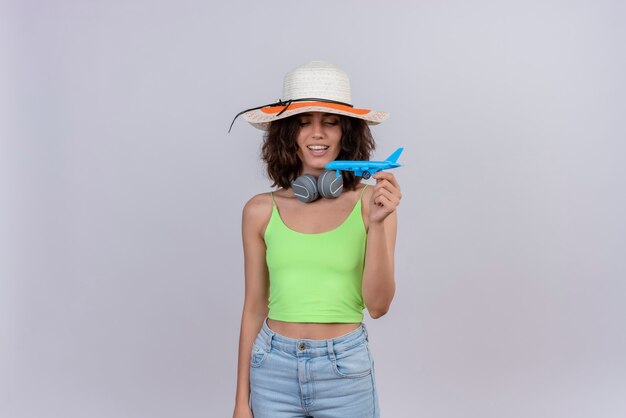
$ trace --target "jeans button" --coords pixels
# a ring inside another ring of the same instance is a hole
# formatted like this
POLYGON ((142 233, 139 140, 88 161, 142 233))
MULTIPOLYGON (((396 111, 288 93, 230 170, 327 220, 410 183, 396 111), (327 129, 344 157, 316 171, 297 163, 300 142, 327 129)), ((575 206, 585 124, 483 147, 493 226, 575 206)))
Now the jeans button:
POLYGON ((306 349, 306 345, 304 343, 300 343, 298 347, 299 351, 300 349, 301 351, 306 349))

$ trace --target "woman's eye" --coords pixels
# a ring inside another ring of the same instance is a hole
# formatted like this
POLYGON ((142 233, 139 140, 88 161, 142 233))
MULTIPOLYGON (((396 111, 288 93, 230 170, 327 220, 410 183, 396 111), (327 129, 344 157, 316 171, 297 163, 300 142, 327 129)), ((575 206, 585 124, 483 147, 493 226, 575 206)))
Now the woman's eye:
POLYGON ((326 121, 325 123, 330 126, 334 126, 338 124, 339 123, 335 120, 328 120, 330 121, 326 121))

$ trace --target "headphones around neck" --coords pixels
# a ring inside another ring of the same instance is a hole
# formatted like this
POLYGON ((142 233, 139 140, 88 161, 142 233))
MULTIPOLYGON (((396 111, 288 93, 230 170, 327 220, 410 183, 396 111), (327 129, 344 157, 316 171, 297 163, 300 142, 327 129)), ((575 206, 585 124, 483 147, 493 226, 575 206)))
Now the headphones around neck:
POLYGON ((301 201, 305 203, 313 202, 321 196, 325 198, 336 198, 341 195, 343 188, 343 175, 337 176, 335 170, 326 170, 317 178, 310 174, 305 174, 300 176, 293 181, 291 185, 294 191, 295 196, 301 201))

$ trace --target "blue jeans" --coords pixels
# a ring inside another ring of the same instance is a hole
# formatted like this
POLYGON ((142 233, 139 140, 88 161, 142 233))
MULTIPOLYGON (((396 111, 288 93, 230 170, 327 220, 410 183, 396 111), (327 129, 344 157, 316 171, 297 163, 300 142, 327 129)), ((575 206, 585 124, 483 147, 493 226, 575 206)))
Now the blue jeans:
POLYGON ((265 321, 255 341, 251 357, 250 378, 250 400, 254 418, 379 418, 378 400, 375 386, 374 363, 368 347, 368 336, 364 323, 348 334, 328 340, 301 340, 289 338, 273 332, 265 321))

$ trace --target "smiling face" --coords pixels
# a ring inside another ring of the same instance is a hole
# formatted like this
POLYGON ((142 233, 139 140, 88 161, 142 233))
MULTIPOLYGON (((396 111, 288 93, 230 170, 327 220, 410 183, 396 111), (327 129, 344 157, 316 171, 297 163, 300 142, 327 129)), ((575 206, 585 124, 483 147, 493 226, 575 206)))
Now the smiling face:
POLYGON ((324 166, 330 162, 335 161, 341 150, 341 141, 342 133, 340 119, 338 115, 328 113, 316 112, 311 112, 302 114, 297 116, 299 123, 299 132, 297 138, 298 151, 297 153, 302 163, 302 174, 310 174, 318 176, 324 171, 324 166))

